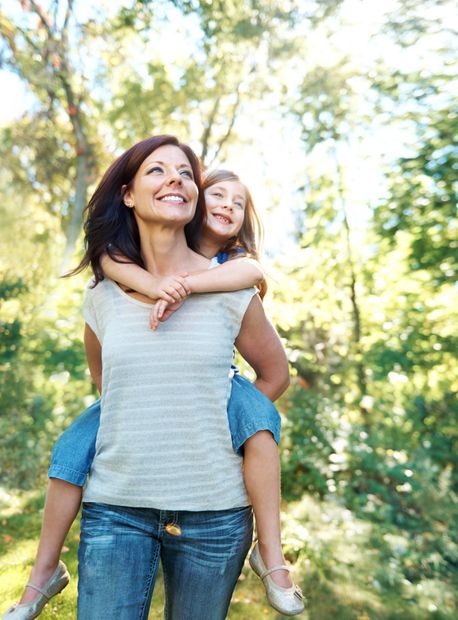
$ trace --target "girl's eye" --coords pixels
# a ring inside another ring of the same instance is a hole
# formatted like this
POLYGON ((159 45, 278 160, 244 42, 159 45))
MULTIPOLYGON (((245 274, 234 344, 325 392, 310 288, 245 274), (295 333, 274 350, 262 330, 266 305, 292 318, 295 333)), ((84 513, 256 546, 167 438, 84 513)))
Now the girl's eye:
POLYGON ((244 208, 244 204, 240 202, 236 202, 234 203, 236 207, 243 210, 244 208))
POLYGON ((214 192, 212 195, 218 198, 222 198, 223 197, 221 193, 219 192, 214 192))

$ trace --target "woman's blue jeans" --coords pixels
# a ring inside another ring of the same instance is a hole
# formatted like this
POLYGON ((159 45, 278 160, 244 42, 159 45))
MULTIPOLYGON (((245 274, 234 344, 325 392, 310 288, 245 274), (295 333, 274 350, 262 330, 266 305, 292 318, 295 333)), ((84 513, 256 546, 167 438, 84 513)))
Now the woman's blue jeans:
POLYGON ((224 620, 239 575, 252 540, 252 512, 250 506, 231 510, 195 512, 134 508, 93 503, 85 503, 83 509, 79 555, 78 620, 101 620, 105 618, 120 620, 147 620, 159 562, 162 562, 165 590, 165 607, 164 616, 166 620, 224 620))

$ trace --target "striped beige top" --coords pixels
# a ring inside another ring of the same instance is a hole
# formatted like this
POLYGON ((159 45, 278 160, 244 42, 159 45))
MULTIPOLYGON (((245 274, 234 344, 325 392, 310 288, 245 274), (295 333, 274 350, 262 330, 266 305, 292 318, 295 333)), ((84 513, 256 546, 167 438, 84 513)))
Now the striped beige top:
POLYGON ((127 506, 190 511, 221 510, 244 506, 249 503, 244 486, 240 459, 232 449, 226 409, 230 385, 229 374, 234 344, 245 312, 256 290, 250 289, 227 293, 191 295, 182 307, 155 331, 149 330, 148 319, 152 306, 129 296, 113 282, 106 279, 87 291, 84 306, 84 318, 101 342, 103 372, 100 428, 97 436, 96 453, 83 501, 127 506))

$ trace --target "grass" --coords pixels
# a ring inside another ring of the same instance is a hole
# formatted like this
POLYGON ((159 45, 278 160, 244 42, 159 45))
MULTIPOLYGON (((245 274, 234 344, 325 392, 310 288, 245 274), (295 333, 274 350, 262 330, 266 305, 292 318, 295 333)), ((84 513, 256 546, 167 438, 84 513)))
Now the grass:
MULTIPOLYGON (((294 563, 296 578, 308 599, 307 611, 300 617, 304 620, 451 620, 457 617, 457 603, 454 593, 456 586, 450 576, 426 576, 415 583, 407 580, 400 569, 400 550, 405 532, 389 531, 385 525, 357 519, 354 514, 336 503, 316 501, 306 497, 302 501, 288 506, 283 515, 284 545, 288 559, 294 563)), ((2 535, 0 539, 0 614, 4 612, 13 601, 17 600, 26 581, 32 564, 40 529, 43 495, 38 493, 8 494, 0 492, 0 519, 2 535)), ((246 564, 235 591, 228 616, 229 620, 277 620, 283 617, 268 606, 261 583, 246 564)), ((68 537, 63 556, 73 578, 63 593, 52 600, 40 617, 43 620, 75 620, 78 534, 80 525, 76 522, 68 537)), ((163 600, 162 580, 159 575, 149 620, 162 618, 163 600)))

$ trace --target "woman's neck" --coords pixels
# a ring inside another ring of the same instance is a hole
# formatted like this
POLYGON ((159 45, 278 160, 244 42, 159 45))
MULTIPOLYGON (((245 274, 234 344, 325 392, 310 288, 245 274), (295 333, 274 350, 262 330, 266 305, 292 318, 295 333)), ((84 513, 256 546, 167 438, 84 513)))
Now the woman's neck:
POLYGON ((197 269, 204 268, 202 262, 204 259, 188 247, 183 229, 177 229, 165 227, 149 227, 139 226, 141 249, 142 256, 147 270, 152 274, 159 277, 197 269))

